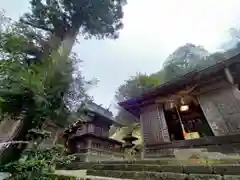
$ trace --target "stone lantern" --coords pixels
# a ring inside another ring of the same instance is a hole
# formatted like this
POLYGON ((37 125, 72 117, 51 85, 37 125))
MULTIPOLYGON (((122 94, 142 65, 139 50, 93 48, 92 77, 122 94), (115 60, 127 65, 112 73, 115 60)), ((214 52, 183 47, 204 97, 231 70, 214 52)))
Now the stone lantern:
POLYGON ((130 133, 129 133, 122 139, 124 142, 123 147, 125 154, 125 158, 130 159, 131 159, 134 157, 135 159, 134 150, 135 149, 131 149, 136 145, 133 142, 137 140, 138 140, 138 138, 133 136, 131 131, 130 133))

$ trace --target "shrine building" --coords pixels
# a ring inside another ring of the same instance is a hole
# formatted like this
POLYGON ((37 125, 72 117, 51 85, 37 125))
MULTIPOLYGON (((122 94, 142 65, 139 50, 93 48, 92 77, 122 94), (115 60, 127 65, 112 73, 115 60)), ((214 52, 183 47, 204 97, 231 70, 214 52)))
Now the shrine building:
POLYGON ((116 122, 114 121, 112 113, 108 110, 92 102, 93 103, 88 103, 84 106, 82 115, 80 116, 78 120, 64 131, 65 145, 67 148, 68 153, 73 154, 77 157, 77 161, 92 161, 113 160, 122 160, 124 157, 123 151, 122 142, 109 138, 109 130, 111 125, 116 124, 116 122))
POLYGON ((240 54, 226 60, 218 63, 202 70, 194 71, 165 83, 145 93, 138 97, 119 103, 119 105, 132 114, 139 118, 144 150, 144 158, 151 158, 167 156, 175 156, 175 151, 180 149, 184 150, 189 149, 203 149, 209 152, 220 152, 226 154, 240 154, 240 93, 239 89, 240 79, 240 54))

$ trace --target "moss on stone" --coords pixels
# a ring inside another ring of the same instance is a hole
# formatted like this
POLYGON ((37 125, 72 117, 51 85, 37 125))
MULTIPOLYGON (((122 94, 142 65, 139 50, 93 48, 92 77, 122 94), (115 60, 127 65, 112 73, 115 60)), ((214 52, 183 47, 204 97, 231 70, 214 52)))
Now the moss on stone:
POLYGON ((160 178, 163 180, 186 180, 188 176, 187 174, 179 173, 164 172, 160 174, 160 178))
POLYGON ((77 180, 77 177, 72 176, 68 176, 60 175, 52 174, 48 176, 55 180, 77 180))
POLYGON ((99 176, 108 177, 128 179, 146 180, 149 179, 161 179, 161 173, 153 172, 148 172, 140 171, 142 172, 130 171, 124 171, 106 170, 88 170, 87 173, 89 175, 99 176))
POLYGON ((225 175, 224 177, 223 175, 223 180, 240 180, 240 176, 236 175, 225 175))
POLYGON ((222 176, 220 175, 206 174, 191 174, 188 176, 188 180, 222 180, 222 176))
POLYGON ((211 166, 209 165, 184 165, 183 168, 183 172, 189 174, 191 173, 196 174, 212 174, 213 172, 213 170, 211 166))
POLYGON ((240 165, 238 164, 222 164, 220 165, 212 165, 212 166, 214 173, 224 175, 239 175, 240 173, 240 165))

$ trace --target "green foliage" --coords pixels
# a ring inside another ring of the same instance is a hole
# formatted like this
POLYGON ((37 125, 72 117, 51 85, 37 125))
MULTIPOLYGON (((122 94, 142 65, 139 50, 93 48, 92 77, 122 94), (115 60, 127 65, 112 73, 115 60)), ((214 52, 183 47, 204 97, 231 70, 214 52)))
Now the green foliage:
MULTIPOLYGON (((115 99, 116 97, 117 102, 119 102, 132 98, 136 97, 149 90, 158 86, 161 82, 157 79, 152 76, 147 76, 149 75, 139 73, 135 76, 131 77, 129 80, 125 81, 125 83, 119 87, 115 94, 115 99)), ((132 115, 121 108, 119 108, 119 112, 116 118, 118 122, 124 124, 124 125, 129 124, 130 124, 136 120, 136 118, 132 115)))
POLYGON ((0 97, 5 100, 1 102, 1 108, 3 113, 14 114, 18 114, 25 109, 25 111, 30 103, 32 107, 31 110, 35 109, 33 113, 41 114, 41 120, 48 119, 61 121, 65 122, 69 113, 68 107, 77 101, 81 102, 85 97, 88 98, 84 86, 91 83, 90 81, 86 81, 80 72, 75 70, 76 65, 80 61, 76 54, 74 54, 65 60, 61 61, 56 64, 50 56, 47 60, 40 60, 43 55, 43 49, 48 45, 48 36, 45 34, 35 30, 20 23, 12 24, 11 31, 1 31, 0 52, 5 55, 0 63, 0 76, 1 80, 0 85, 0 97), (29 56, 35 57, 30 60, 29 56))
POLYGON ((139 73, 135 76, 129 78, 131 79, 125 81, 125 83, 119 87, 115 95, 116 100, 119 101, 123 101, 132 98, 136 97, 149 90, 160 85, 161 82, 157 79, 154 78, 154 77, 139 73))
POLYGON ((41 142, 50 134, 48 132, 37 129, 38 130, 33 130, 28 134, 32 140, 31 143, 32 141, 33 146, 28 149, 22 154, 22 158, 0 167, 2 172, 7 172, 11 174, 11 176, 7 179, 10 180, 34 180, 32 179, 40 180, 38 179, 46 180, 50 180, 55 178, 55 175, 51 175, 54 171, 54 166, 57 164, 61 165, 61 166, 69 164, 75 157, 73 156, 68 156, 64 155, 64 151, 62 146, 56 146, 52 148, 43 148, 40 146, 41 142))
POLYGON ((124 26, 121 21, 123 17, 123 12, 122 7, 126 4, 126 0, 109 0, 99 1, 83 0, 79 1, 73 0, 31 0, 31 12, 26 14, 22 19, 22 21, 30 25, 50 32, 60 38, 63 39, 65 35, 69 33, 72 29, 79 30, 80 28, 80 34, 86 37, 94 36, 98 38, 117 38, 119 30, 124 26))
POLYGON ((181 76, 189 72, 202 69, 208 67, 217 63, 223 61, 236 55, 240 52, 240 44, 239 33, 240 31, 237 29, 231 29, 230 32, 231 39, 230 42, 229 42, 224 45, 225 47, 225 51, 220 52, 216 52, 212 54, 208 53, 203 47, 194 45, 192 44, 187 44, 178 48, 165 60, 164 66, 164 70, 159 72, 160 75, 163 71, 165 74, 164 81, 170 80, 177 77, 181 76))
MULTIPOLYGON (((75 55, 57 62, 50 56, 44 56, 45 48, 49 46, 49 36, 32 28, 20 23, 12 24, 11 29, 7 31, 4 30, 0 32, 0 50, 1 54, 0 69, 0 95, 1 99, 0 104, 1 115, 6 116, 10 116, 10 118, 18 120, 21 119, 22 123, 20 128, 13 138, 13 140, 25 140, 28 130, 37 127, 41 127, 44 121, 50 120, 59 125, 66 125, 68 122, 68 118, 71 112, 71 104, 77 101, 81 102, 88 98, 84 86, 86 81, 80 72, 76 72, 73 66, 75 65, 79 58, 75 55), (78 88, 72 88, 73 83, 78 84, 78 88), (70 94, 77 94, 77 96, 70 96, 70 94), (73 72, 77 74, 77 76, 73 76, 73 72)), ((16 149, 12 148, 13 154, 18 154, 16 149)), ((8 152, 10 159, 12 157, 9 149, 5 151, 8 152)), ((4 152, 2 158, 6 154, 4 152)))
POLYGON ((203 47, 194 45, 195 44, 187 44, 183 46, 181 46, 174 51, 165 61, 164 66, 165 80, 169 80, 180 76, 197 69, 202 68, 202 65, 206 63, 206 59, 209 55, 209 54, 203 47))
MULTIPOLYGON (((62 175, 50 174, 52 175, 48 175, 48 177, 53 179, 54 180, 79 180, 79 178, 72 176, 73 177, 69 176, 66 176, 62 175)), ((83 180, 86 178, 82 178, 83 180)))

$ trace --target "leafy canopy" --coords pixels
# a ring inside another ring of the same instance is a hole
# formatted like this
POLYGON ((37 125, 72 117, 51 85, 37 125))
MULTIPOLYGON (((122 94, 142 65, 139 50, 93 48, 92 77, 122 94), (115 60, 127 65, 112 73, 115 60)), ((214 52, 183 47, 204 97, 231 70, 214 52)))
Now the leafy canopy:
POLYGON ((149 90, 159 85, 160 85, 160 81, 157 79, 151 76, 147 76, 149 75, 139 73, 139 74, 136 75, 125 81, 125 83, 118 88, 116 92, 115 97, 117 101, 121 101, 128 100, 128 99, 136 97, 149 90))
MULTIPOLYGON (((147 76, 149 75, 139 73, 135 76, 131 77, 130 79, 125 81, 125 83, 118 88, 115 94, 115 98, 117 102, 120 102, 132 98, 136 97, 149 90, 158 86, 161 82, 153 76, 147 76)), ((136 120, 136 118, 132 115, 123 109, 119 107, 118 108, 119 111, 116 117, 117 121, 125 125, 128 124, 130 124, 136 120)))
MULTIPOLYGON (((50 35, 41 31, 21 23, 14 23, 6 30, 3 29, 0 33, 1 38, 0 43, 1 60, 0 63, 0 96, 1 98, 0 103, 1 115, 3 115, 3 120, 7 116, 13 119, 22 120, 20 129, 13 138, 13 140, 27 140, 26 134, 28 130, 36 127, 40 128, 44 121, 53 121, 57 124, 62 126, 68 124, 69 117, 72 113, 70 108, 77 102, 79 103, 89 98, 86 92, 85 85, 91 83, 91 82, 85 80, 80 71, 76 71, 75 65, 79 60, 75 53, 60 61, 56 62, 52 56, 44 56, 45 50, 49 45, 50 35), (74 88, 76 83, 79 88, 74 88)), ((19 156, 21 152, 15 148, 9 147, 1 156, 1 162, 9 162, 9 160, 14 160, 13 155, 19 156)))
POLYGON ((119 34, 119 30, 124 26, 121 21, 123 17, 123 7, 126 3, 126 0, 97 0, 99 1, 91 0, 31 0, 31 12, 26 14, 22 19, 22 21, 34 27, 42 29, 50 32, 58 37, 63 38, 71 29, 80 30, 80 34, 86 37, 90 37, 94 36, 98 38, 117 38, 119 34))

